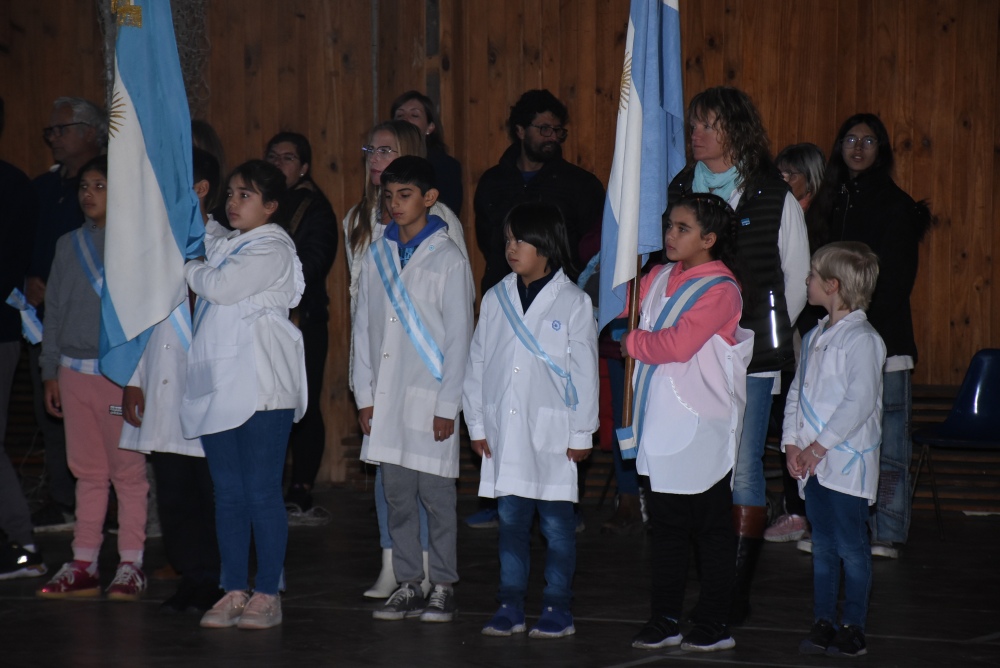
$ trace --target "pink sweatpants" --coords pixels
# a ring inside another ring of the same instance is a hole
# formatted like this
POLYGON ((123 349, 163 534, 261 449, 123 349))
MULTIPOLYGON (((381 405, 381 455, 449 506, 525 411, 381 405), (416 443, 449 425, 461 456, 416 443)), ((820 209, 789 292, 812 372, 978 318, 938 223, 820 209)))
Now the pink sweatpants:
POLYGON ((103 527, 109 499, 109 483, 113 484, 118 498, 118 550, 122 561, 141 561, 144 543, 147 512, 147 497, 149 486, 146 475, 145 455, 118 448, 123 422, 123 417, 110 414, 109 407, 122 405, 122 389, 103 376, 85 374, 60 366, 58 379, 66 436, 68 466, 76 478, 76 524, 73 543, 74 560, 96 561, 103 541, 103 527))

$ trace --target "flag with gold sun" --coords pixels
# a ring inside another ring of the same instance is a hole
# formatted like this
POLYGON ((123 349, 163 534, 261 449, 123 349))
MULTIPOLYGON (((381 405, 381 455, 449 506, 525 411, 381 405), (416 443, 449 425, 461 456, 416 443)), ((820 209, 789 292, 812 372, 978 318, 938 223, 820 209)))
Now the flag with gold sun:
POLYGON ((188 297, 183 271, 184 260, 202 255, 204 230, 193 188, 190 115, 176 46, 170 4, 167 0, 112 0, 119 20, 115 56, 113 99, 110 110, 108 196, 104 291, 102 295, 101 372, 115 382, 124 386, 132 375, 153 326, 170 316, 188 297))

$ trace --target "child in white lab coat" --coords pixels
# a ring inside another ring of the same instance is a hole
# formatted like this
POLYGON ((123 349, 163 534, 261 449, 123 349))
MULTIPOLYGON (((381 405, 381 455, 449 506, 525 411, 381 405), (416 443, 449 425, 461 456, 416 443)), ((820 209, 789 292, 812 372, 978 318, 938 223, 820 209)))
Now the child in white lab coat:
POLYGON ((500 576, 499 609, 481 630, 484 635, 505 636, 526 631, 524 605, 529 576, 531 528, 536 511, 547 546, 542 615, 528 635, 537 638, 556 638, 576 633, 570 608, 576 556, 574 503, 578 501, 577 464, 589 456, 598 422, 597 330, 591 299, 566 275, 573 272, 565 224, 558 206, 534 201, 513 208, 505 221, 505 256, 513 271, 483 297, 480 318, 472 343, 464 390, 464 409, 473 449, 483 457, 479 495, 498 499, 500 576))
POLYGON ((807 501, 807 515, 812 527, 814 583, 814 623, 808 637, 800 643, 800 653, 856 657, 867 653, 864 633, 872 575, 868 527, 869 507, 876 502, 881 437, 883 368, 886 358, 885 344, 865 314, 879 275, 878 259, 868 246, 859 242, 830 243, 815 252, 807 282, 809 303, 824 307, 830 314, 803 338, 799 368, 789 390, 784 414, 782 448, 786 452, 788 472, 799 481, 800 495, 807 501), (844 598, 840 627, 835 624, 843 568, 844 598))

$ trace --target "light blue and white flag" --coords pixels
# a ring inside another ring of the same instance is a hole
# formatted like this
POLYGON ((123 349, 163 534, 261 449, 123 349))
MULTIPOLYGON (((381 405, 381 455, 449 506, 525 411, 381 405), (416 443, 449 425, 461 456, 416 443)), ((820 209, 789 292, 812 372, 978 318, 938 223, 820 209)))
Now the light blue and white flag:
POLYGON ((603 327, 625 309, 627 284, 637 274, 636 257, 663 249, 662 216, 667 206, 667 187, 670 181, 685 165, 684 116, 681 70, 680 25, 677 0, 632 0, 628 26, 614 156, 603 217, 598 325, 603 327))
POLYGON ((183 270, 184 260, 203 255, 204 230, 193 188, 190 117, 173 28, 170 2, 163 0, 118 0, 119 21, 112 106, 110 110, 108 204, 100 356, 100 371, 116 383, 125 385, 134 371, 153 326, 167 318, 188 296, 183 270))

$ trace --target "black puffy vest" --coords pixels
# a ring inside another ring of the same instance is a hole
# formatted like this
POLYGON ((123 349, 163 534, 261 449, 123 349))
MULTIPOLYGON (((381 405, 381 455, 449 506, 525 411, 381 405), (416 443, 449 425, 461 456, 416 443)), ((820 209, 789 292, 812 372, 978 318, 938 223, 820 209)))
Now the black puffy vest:
MULTIPOLYGON (((736 213, 741 223, 737 235, 737 242, 747 273, 744 289, 744 311, 739 325, 754 332, 755 336, 753 355, 748 370, 748 374, 780 370, 794 362, 792 339, 793 330, 789 319, 784 290, 784 280, 778 245, 778 237, 786 194, 789 192, 787 184, 776 174, 761 179, 741 197, 736 213)), ((687 168, 675 177, 668 189, 668 197, 671 204, 690 190, 693 177, 693 168, 687 168)))

